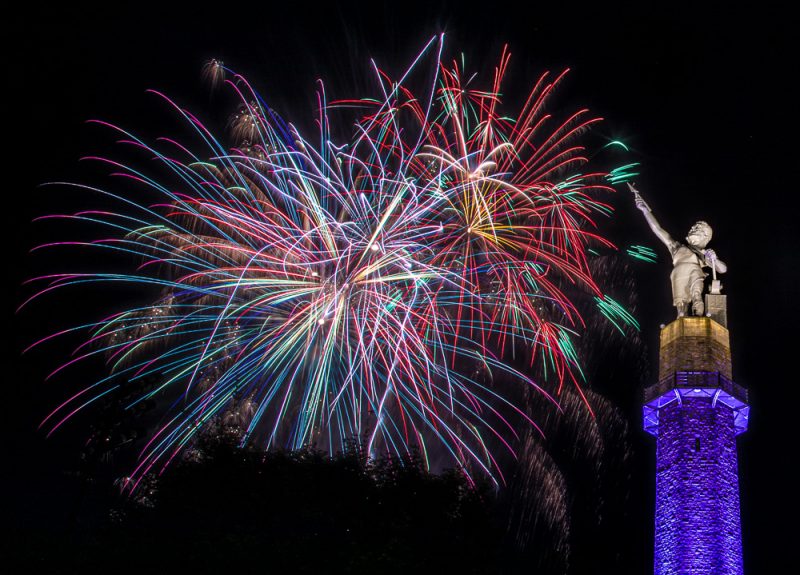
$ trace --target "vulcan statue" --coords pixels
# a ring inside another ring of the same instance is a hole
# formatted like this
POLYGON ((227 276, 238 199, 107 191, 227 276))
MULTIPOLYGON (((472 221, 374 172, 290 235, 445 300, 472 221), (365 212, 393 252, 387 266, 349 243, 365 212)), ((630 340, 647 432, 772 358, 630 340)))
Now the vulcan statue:
POLYGON ((633 185, 629 183, 628 187, 634 195, 636 207, 643 213, 647 222, 654 233, 669 250, 672 257, 673 269, 670 276, 672 286, 673 304, 677 309, 678 317, 685 316, 691 303, 691 312, 697 316, 702 316, 704 312, 703 294, 704 280, 707 274, 701 269, 706 266, 712 269, 714 276, 711 293, 719 293, 720 284, 716 277, 716 272, 723 273, 728 269, 725 263, 717 258, 713 250, 705 249, 712 236, 712 229, 706 222, 700 221, 692 226, 686 238, 686 244, 676 241, 659 225, 650 208, 633 185))

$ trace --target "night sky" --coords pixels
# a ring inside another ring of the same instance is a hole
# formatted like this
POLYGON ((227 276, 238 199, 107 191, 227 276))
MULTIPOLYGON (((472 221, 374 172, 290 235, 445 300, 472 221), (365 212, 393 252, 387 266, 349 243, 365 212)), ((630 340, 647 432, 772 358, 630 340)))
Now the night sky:
MULTIPOLYGON (((215 56, 249 78, 274 109, 301 126, 313 117, 315 79, 324 78, 328 92, 339 98, 362 94, 368 86, 369 58, 397 74, 432 35, 445 31, 449 49, 465 52, 475 69, 489 73, 507 42, 512 54, 509 93, 526 90, 543 70, 572 69, 560 97, 568 109, 583 104, 605 120, 596 131, 601 138, 624 140, 642 167, 636 183, 664 227, 679 239, 697 219, 706 219, 715 230, 711 245, 730 268, 724 280, 734 360, 734 380, 751 391, 751 429, 738 439, 745 567, 747 574, 776 572, 787 563, 797 530, 785 527, 796 498, 796 478, 789 469, 797 454, 791 422, 797 403, 795 368, 798 282, 797 191, 793 181, 796 102, 790 98, 788 84, 797 65, 790 66, 788 16, 759 7, 754 13, 728 7, 700 12, 670 3, 661 11, 609 3, 539 8, 532 2, 523 10, 487 2, 478 9, 430 2, 414 5, 297 7, 218 3, 213 9, 165 9, 157 4, 87 10, 60 8, 14 16, 8 25, 19 34, 6 69, 7 89, 14 101, 8 108, 5 200, 12 262, 5 308, 10 329, 4 394, 6 447, 3 481, 5 529, 38 526, 43 534, 62 523, 70 505, 65 474, 80 447, 80 429, 46 440, 35 428, 61 396, 42 377, 59 362, 56 350, 21 357, 21 349, 45 334, 111 302, 51 299, 17 315, 14 310, 30 292, 21 282, 52 267, 53 261, 28 254, 30 248, 58 233, 30 220, 74 205, 62 194, 37 188, 42 182, 82 178, 78 157, 107 150, 108 137, 83 122, 97 117, 152 135, 167 116, 144 91, 157 88, 221 127, 225 123, 199 75, 203 62, 215 56)), ((646 573, 651 567, 655 444, 639 428, 638 389, 656 375, 658 326, 671 320, 667 252, 653 236, 622 187, 614 201, 617 212, 606 231, 621 246, 644 243, 659 251, 659 264, 634 266, 640 291, 637 313, 650 364, 650 373, 618 374, 620 380, 603 389, 628 415, 632 428, 627 528, 605 541, 630 557, 625 573, 646 573)))

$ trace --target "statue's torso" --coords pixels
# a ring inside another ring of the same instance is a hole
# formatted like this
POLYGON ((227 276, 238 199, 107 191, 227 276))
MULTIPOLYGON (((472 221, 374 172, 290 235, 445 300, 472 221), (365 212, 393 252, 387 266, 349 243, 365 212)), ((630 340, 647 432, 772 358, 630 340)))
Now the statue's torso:
POLYGON ((703 262, 697 253, 687 246, 679 242, 675 242, 671 250, 673 266, 677 267, 678 266, 690 265, 699 267, 703 265, 703 262))

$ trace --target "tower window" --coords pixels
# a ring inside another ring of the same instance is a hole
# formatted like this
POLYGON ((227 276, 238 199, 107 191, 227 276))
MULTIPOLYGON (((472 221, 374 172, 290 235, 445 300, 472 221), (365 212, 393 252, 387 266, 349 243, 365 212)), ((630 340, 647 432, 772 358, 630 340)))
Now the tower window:
POLYGON ((694 450, 695 452, 699 452, 700 448, 700 438, 695 438, 694 445, 694 450))

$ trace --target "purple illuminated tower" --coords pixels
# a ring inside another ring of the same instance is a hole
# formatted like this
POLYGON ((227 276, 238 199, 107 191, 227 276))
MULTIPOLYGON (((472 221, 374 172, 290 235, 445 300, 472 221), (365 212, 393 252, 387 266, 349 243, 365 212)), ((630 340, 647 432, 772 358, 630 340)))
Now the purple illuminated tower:
POLYGON ((656 437, 657 448, 656 465, 655 554, 654 575, 743 575, 742 548, 736 442, 736 436, 747 429, 749 411, 747 391, 732 381, 729 335, 726 324, 725 296, 708 294, 705 303, 711 317, 681 317, 661 329, 659 381, 644 390, 643 423, 645 431, 656 437))

